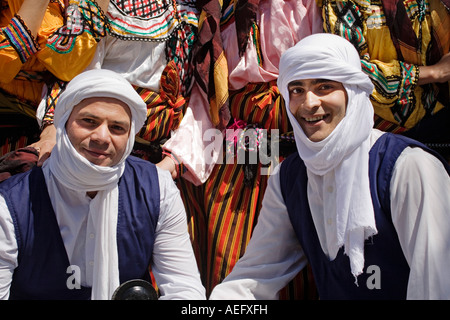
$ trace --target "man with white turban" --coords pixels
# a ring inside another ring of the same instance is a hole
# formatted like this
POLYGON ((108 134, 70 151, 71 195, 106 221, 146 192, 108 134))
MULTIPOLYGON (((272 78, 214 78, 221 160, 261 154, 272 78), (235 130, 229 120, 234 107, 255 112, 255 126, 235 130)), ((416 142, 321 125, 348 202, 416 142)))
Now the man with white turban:
POLYGON ((71 81, 59 101, 54 120, 57 132, 57 142, 50 158, 43 166, 12 177, 0 185, 0 299, 88 299, 103 300, 112 298, 120 284, 136 279, 150 280, 150 266, 163 299, 204 299, 205 295, 187 231, 186 214, 178 191, 170 175, 149 162, 129 156, 134 143, 134 138, 146 119, 146 105, 130 84, 116 73, 106 70, 93 70, 82 73, 71 81))
POLYGON ((446 269, 450 262, 450 167, 438 154, 414 140, 373 129, 373 109, 369 96, 373 89, 372 83, 362 71, 358 54, 350 42, 333 34, 316 34, 302 40, 283 54, 280 62, 279 89, 289 107, 288 115, 293 127, 298 152, 281 163, 270 178, 259 218, 246 252, 226 279, 214 289, 211 299, 276 299, 279 290, 310 262, 321 299, 450 299, 450 278, 446 269))

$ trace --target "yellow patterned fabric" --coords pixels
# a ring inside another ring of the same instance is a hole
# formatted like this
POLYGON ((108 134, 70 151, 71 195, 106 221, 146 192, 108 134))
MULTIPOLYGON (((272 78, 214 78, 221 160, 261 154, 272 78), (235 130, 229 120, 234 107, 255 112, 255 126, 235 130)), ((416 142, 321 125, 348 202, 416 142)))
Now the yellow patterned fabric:
MULTIPOLYGON (((41 98, 43 84, 50 78, 50 72, 61 80, 68 81, 84 69, 93 57, 98 39, 89 32, 84 32, 83 28, 74 23, 69 26, 78 30, 69 30, 67 26, 63 28, 65 22, 63 1, 50 1, 42 25, 35 40, 36 47, 34 52, 25 57, 18 52, 20 48, 12 43, 23 38, 31 38, 27 35, 22 35, 12 39, 5 34, 5 28, 9 28, 15 15, 20 8, 23 0, 2 1, 2 8, 0 16, 0 24, 2 28, 0 35, 0 68, 2 72, 0 87, 6 93, 27 101, 35 109, 41 98)), ((28 112, 31 117, 35 115, 28 112)))
MULTIPOLYGON (((362 59, 363 70, 369 75, 375 86, 372 97, 376 118, 377 127, 386 131, 402 132, 412 128, 427 115, 433 115, 448 104, 449 84, 421 86, 417 85, 419 74, 418 66, 427 65, 436 63, 431 57, 433 37, 440 47, 441 55, 449 52, 450 40, 450 16, 448 10, 440 0, 409 0, 403 1, 405 17, 402 25, 408 24, 414 33, 412 36, 415 46, 396 40, 388 26, 395 21, 390 21, 384 9, 383 0, 355 0, 347 1, 325 0, 317 0, 318 5, 322 7, 323 23, 325 32, 337 34, 351 41, 358 50, 362 59)), ((405 28, 400 31, 400 36, 406 33, 405 28)))

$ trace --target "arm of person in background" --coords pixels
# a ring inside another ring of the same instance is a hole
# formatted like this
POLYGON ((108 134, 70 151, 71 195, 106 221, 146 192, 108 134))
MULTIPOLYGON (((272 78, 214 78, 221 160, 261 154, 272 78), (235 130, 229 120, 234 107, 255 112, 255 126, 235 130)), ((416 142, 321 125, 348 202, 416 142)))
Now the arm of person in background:
POLYGON ((24 0, 20 7, 13 1, 8 1, 8 6, 1 14, 5 16, 12 15, 9 25, 3 27, 0 33, 0 68, 2 72, 1 82, 8 83, 16 76, 26 61, 39 50, 39 45, 37 41, 38 33, 48 6, 49 0, 24 0), (10 12, 6 12, 9 8, 10 12))
POLYGON ((22 5, 19 10, 18 13, 28 27, 30 31, 32 36, 36 38, 48 6, 50 0, 24 0, 22 5))
POLYGON ((419 77, 418 84, 421 85, 432 83, 442 83, 450 81, 450 53, 447 53, 441 58, 439 62, 434 65, 428 66, 419 66, 419 77))
POLYGON ((230 274, 218 285, 214 289, 210 298, 215 300, 222 299, 262 300, 278 299, 278 293, 284 287, 307 265, 307 261, 293 228, 281 193, 280 184, 279 165, 269 179, 258 221, 244 255, 236 264, 230 274))
POLYGON ((446 299, 450 299, 450 278, 448 274, 448 267, 450 263, 450 199, 450 179, 441 162, 435 157, 420 148, 406 148, 398 159, 394 168, 390 186, 391 194, 391 205, 392 219, 398 234, 400 243, 407 261, 410 267, 410 271, 407 294, 407 299, 446 299))

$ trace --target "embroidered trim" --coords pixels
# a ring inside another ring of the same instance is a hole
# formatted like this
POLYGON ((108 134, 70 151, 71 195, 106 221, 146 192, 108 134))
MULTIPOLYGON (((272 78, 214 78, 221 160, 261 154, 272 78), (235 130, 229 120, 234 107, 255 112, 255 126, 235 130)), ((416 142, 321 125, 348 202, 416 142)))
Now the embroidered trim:
POLYGON ((362 15, 361 8, 351 2, 337 2, 334 4, 329 4, 329 1, 325 1, 326 20, 327 32, 335 33, 348 40, 357 48, 360 53, 368 46, 363 35, 363 19, 362 15), (329 19, 330 18, 328 5, 331 5, 336 14, 337 19, 336 24, 334 30, 330 30, 331 26, 329 19))
POLYGON ((39 45, 36 40, 32 35, 30 30, 29 30, 20 16, 16 14, 9 25, 2 29, 5 35, 8 39, 11 45, 17 52, 22 63, 24 63, 33 55, 39 50, 39 45))
POLYGON ((81 1, 79 5, 71 1, 70 5, 67 9, 67 20, 65 25, 59 29, 48 39, 47 46, 59 53, 66 53, 71 52, 75 45, 77 37, 83 33, 86 32, 90 33, 98 41, 107 34, 108 25, 106 17, 95 1, 81 1))
POLYGON ((152 1, 148 0, 137 1, 140 5, 133 5, 129 2, 125 2, 131 6, 126 11, 123 7, 123 1, 118 0, 111 2, 108 13, 108 17, 111 28, 110 34, 122 40, 127 40, 159 42, 163 42, 170 38, 173 33, 179 28, 182 23, 190 24, 197 28, 198 22, 196 9, 189 4, 177 5, 176 0, 162 0, 152 1), (145 17, 137 16, 142 11, 145 17), (128 16, 126 12, 130 13, 128 16))
POLYGON ((416 71, 418 68, 414 65, 406 63, 400 61, 401 73, 401 81, 399 87, 398 98, 397 103, 391 108, 393 116, 400 125, 404 126, 404 125, 415 108, 416 100, 414 93, 414 89, 417 81, 416 71))
POLYGON ((384 97, 388 99, 393 99, 397 96, 400 84, 401 78, 394 75, 386 77, 381 73, 376 64, 370 63, 369 59, 366 54, 361 61, 362 71, 368 75, 372 81, 377 91, 384 97))
POLYGON ((84 23, 89 26, 90 31, 95 37, 99 38, 104 37, 111 28, 107 17, 103 10, 99 6, 96 1, 84 0, 80 0, 78 6, 79 10, 81 14, 84 18, 84 23))
POLYGON ((56 104, 59 98, 66 87, 67 83, 63 81, 57 80, 49 86, 47 90, 45 112, 44 116, 42 120, 42 124, 41 129, 43 129, 46 125, 53 124, 54 118, 54 112, 56 104))
POLYGON ((263 57, 261 47, 259 27, 258 27, 257 23, 253 23, 251 30, 251 34, 253 39, 253 42, 256 49, 259 67, 263 65, 263 57))

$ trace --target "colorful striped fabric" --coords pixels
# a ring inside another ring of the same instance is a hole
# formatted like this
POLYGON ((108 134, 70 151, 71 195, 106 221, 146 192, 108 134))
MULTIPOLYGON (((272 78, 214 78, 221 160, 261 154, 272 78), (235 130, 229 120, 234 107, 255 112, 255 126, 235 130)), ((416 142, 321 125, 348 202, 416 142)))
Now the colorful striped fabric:
POLYGON ((147 105, 147 120, 144 126, 138 134, 139 137, 146 141, 157 141, 170 136, 170 131, 177 129, 183 117, 186 106, 186 100, 181 94, 181 85, 175 62, 171 60, 165 68, 161 76, 160 93, 157 93, 148 89, 136 87, 135 88, 147 105))
POLYGON ((210 105, 209 114, 213 125, 220 129, 224 129, 231 118, 228 107, 228 66, 223 47, 220 31, 223 3, 221 0, 197 0, 197 6, 202 9, 199 20, 199 26, 198 39, 194 47, 194 73, 195 79, 202 91, 206 92, 210 105))
POLYGON ((2 29, 2 30, 9 40, 10 43, 15 49, 18 53, 23 64, 34 54, 38 51, 39 47, 38 43, 35 40, 28 29, 17 14, 16 14, 9 25, 2 29))

